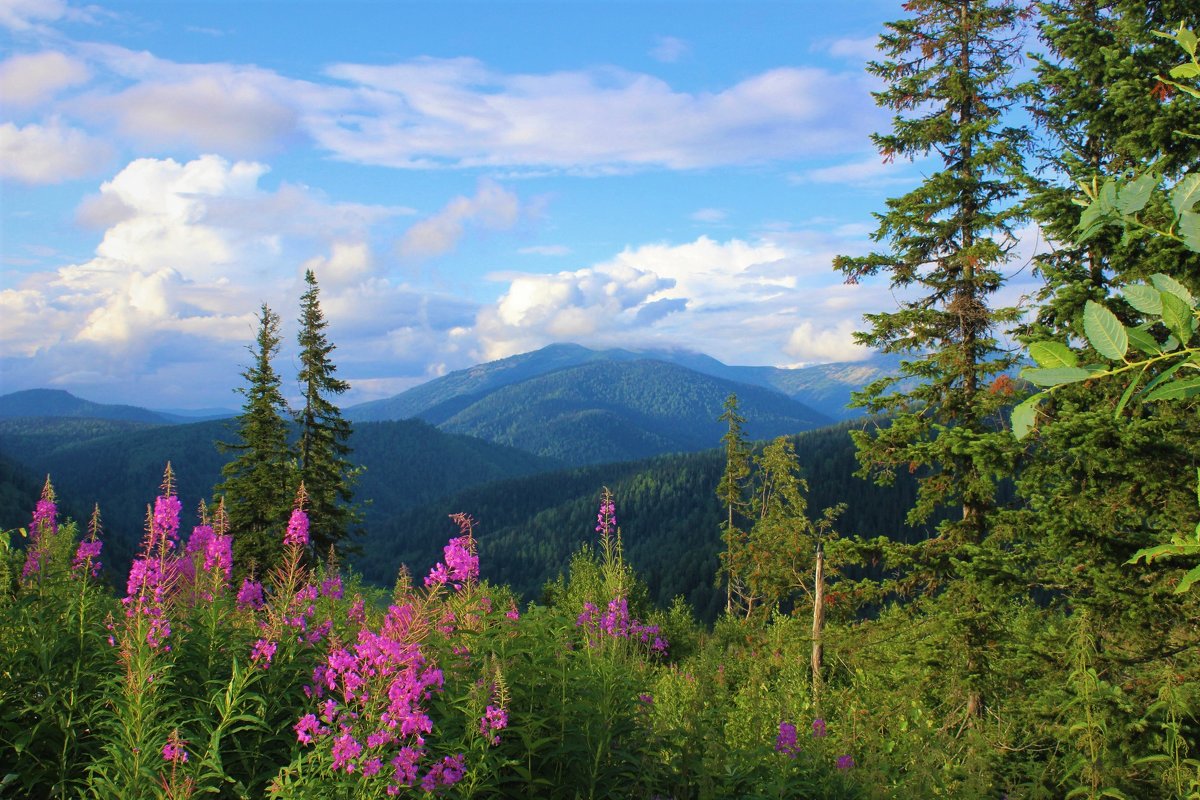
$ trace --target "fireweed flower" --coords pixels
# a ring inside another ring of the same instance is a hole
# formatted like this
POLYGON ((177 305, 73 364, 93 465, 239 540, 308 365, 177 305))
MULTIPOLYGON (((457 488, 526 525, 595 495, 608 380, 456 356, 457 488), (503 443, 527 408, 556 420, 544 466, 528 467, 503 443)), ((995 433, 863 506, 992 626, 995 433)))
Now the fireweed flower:
POLYGON ((267 639, 261 639, 256 641, 252 648, 251 655, 251 662, 255 664, 260 664, 264 670, 268 669, 271 663, 277 648, 277 644, 267 639))
POLYGON ((245 578, 242 585, 237 594, 236 601, 239 608, 245 609, 260 610, 265 607, 263 588, 261 583, 245 578))
POLYGON ((175 763, 183 763, 188 761, 188 754, 185 748, 188 741, 179 738, 178 730, 174 730, 169 736, 167 742, 162 749, 162 757, 164 761, 169 761, 175 763))
POLYGON ((852 756, 848 754, 837 757, 836 767, 840 770, 848 770, 856 766, 852 756))
POLYGON ((507 727, 508 723, 508 715, 504 708, 491 705, 487 705, 485 714, 480 720, 480 731, 489 742, 493 745, 499 744, 500 738, 496 732, 507 727))
POLYGON ((30 526, 30 542, 22 572, 23 580, 40 571, 48 554, 48 539, 57 534, 57 509, 54 490, 48 476, 40 498, 35 507, 30 526))
POLYGON ((425 587, 431 587, 449 584, 459 590, 462 585, 477 578, 479 574, 479 564, 478 557, 473 551, 473 542, 470 536, 460 536, 451 539, 444 549, 444 564, 439 562, 425 579, 425 587))
POLYGON ((823 718, 816 718, 812 724, 812 735, 817 738, 822 738, 826 736, 826 724, 823 718))
POLYGON ((151 538, 148 544, 152 547, 160 547, 170 551, 178 541, 178 532, 180 521, 181 504, 177 496, 169 494, 158 496, 155 502, 151 526, 151 538))
POLYGON ((794 758, 799 752, 799 748, 797 744, 797 730, 793 724, 786 722, 781 722, 780 724, 775 746, 775 750, 788 756, 794 758))
POLYGON ((309 518, 302 508, 297 507, 292 511, 284 541, 284 546, 295 546, 303 548, 309 544, 309 518))
POLYGON ((99 558, 102 548, 102 542, 97 539, 81 541, 78 545, 72 565, 72 572, 89 572, 92 578, 99 576, 102 564, 99 558))

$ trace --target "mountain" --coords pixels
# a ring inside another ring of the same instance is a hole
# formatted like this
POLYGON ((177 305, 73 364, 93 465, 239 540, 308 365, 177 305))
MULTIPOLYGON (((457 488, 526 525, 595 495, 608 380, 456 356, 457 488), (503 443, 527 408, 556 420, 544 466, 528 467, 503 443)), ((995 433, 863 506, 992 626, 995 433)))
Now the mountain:
MULTIPOLYGON (((185 530, 196 523, 194 511, 201 499, 208 499, 230 455, 219 452, 213 442, 235 438, 231 420, 151 427, 108 421, 47 419, 0 420, 0 456, 16 464, 22 477, 13 488, 14 502, 27 495, 29 482, 39 489, 38 476, 50 475, 59 495, 75 509, 90 509, 93 503, 100 502, 109 542, 110 563, 126 565, 141 538, 146 506, 157 494, 166 462, 171 461, 184 511, 185 530), (62 430, 69 423, 111 426, 100 435, 74 440, 62 430)), ((404 510, 473 485, 558 468, 561 464, 519 450, 438 430, 419 420, 357 424, 350 442, 352 462, 366 467, 356 486, 355 499, 362 504, 367 528, 404 510)), ((0 525, 11 527, 27 524, 33 506, 0 521, 0 525)))
POLYGON ((437 414, 439 428, 513 446, 574 465, 632 460, 669 452, 695 451, 717 446, 727 427, 718 420, 726 397, 737 393, 750 438, 767 438, 819 427, 831 420, 778 392, 710 376, 667 362, 645 360, 629 361, 601 360, 565 368, 493 390, 451 415, 437 414))
POLYGON ((463 370, 426 383, 395 397, 350 407, 343 413, 354 422, 395 416, 417 417, 446 430, 512 446, 574 465, 631 460, 669 452, 694 451, 716 446, 725 429, 718 419, 727 395, 738 394, 750 437, 765 438, 817 428, 834 419, 766 385, 760 368, 733 368, 700 354, 655 350, 656 358, 624 350, 595 351, 576 345, 555 345, 541 350, 463 370), (724 376, 741 374, 757 380, 751 385, 724 376))
POLYGON ((706 355, 684 350, 649 350, 637 352, 622 349, 594 350, 575 344, 554 344, 536 351, 482 364, 435 379, 393 397, 351 406, 344 411, 348 419, 361 421, 418 417, 438 425, 495 390, 563 369, 598 362, 659 361, 685 368, 704 375, 776 390, 832 419, 843 419, 857 416, 857 412, 846 408, 851 392, 859 390, 872 381, 895 372, 899 365, 899 357, 875 355, 864 361, 828 364, 792 369, 761 366, 730 366, 706 355))
POLYGON ((152 424, 168 424, 177 421, 165 415, 139 407, 96 403, 79 398, 63 390, 41 389, 32 389, 0 396, 0 418, 27 417, 52 417, 85 418, 152 424))

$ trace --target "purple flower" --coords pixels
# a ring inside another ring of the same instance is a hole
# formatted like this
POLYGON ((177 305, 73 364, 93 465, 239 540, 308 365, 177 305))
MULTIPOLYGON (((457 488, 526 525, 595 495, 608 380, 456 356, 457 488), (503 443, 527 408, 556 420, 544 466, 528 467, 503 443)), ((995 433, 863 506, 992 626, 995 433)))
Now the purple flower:
POLYGON ((321 595, 335 599, 342 599, 343 595, 343 583, 340 574, 334 574, 323 581, 321 587, 321 595))
POLYGON ((775 747, 776 752, 780 752, 793 758, 800 752, 797 743, 797 730, 793 724, 781 721, 775 747))
POLYGON ((848 770, 856 766, 852 756, 848 754, 837 757, 836 767, 840 770, 848 770))
POLYGON ((259 610, 265 607, 263 588, 261 583, 246 578, 238 592, 236 600, 239 608, 249 608, 255 610, 259 610))
POLYGON ((652 705, 654 701, 651 694, 645 693, 647 694, 638 694, 639 701, 647 705, 652 705))
POLYGON ((444 549, 444 563, 438 562, 425 579, 425 586, 429 587, 450 584, 457 589, 479 576, 479 564, 478 557, 473 551, 473 542, 470 536, 459 536, 451 539, 444 549))
POLYGON ((22 571, 22 579, 27 578, 31 575, 40 572, 43 560, 48 556, 46 537, 54 536, 57 532, 57 509, 53 497, 53 491, 48 478, 41 498, 36 504, 30 527, 30 544, 27 550, 25 562, 22 571))
POLYGON ((285 546, 306 547, 309 542, 309 522, 307 514, 300 508, 294 508, 291 514, 286 534, 283 541, 285 546))
POLYGON ((813 736, 817 738, 822 738, 826 736, 826 724, 823 718, 816 718, 812 724, 813 736))
POLYGON ((299 722, 294 726, 298 741, 303 744, 311 744, 315 735, 318 736, 328 733, 328 729, 321 726, 316 716, 310 713, 301 718, 299 722))
POLYGON ((500 738, 495 732, 506 728, 508 724, 508 716, 506 710, 502 707, 487 705, 485 714, 480 721, 480 732, 494 745, 499 744, 500 738))
POLYGON ((417 765, 421 755, 420 751, 405 745, 390 762, 394 769, 394 779, 397 783, 407 786, 411 786, 417 781, 417 765))
POLYGON ((185 748, 187 742, 179 738, 177 730, 172 732, 162 750, 162 754, 163 760, 175 763, 183 763, 188 761, 188 754, 185 748))
POLYGON ((99 559, 102 548, 102 543, 99 539, 83 540, 78 545, 72 566, 72 571, 88 571, 93 578, 98 576, 102 565, 99 559))
POLYGON ((510 609, 506 612, 505 616, 512 621, 516 621, 520 619, 520 614, 515 602, 510 602, 510 609))
POLYGON ((269 639, 258 639, 252 647, 251 658, 252 663, 261 665, 264 670, 269 668, 277 648, 277 644, 269 639))
POLYGON ((602 538, 606 538, 615 532, 617 525, 617 521, 615 515, 615 504, 613 500, 611 492, 605 489, 597 517, 597 524, 595 530, 601 534, 602 538))
POLYGON ((178 532, 180 520, 181 504, 177 496, 171 495, 161 495, 156 498, 151 525, 151 546, 162 545, 171 550, 178 541, 178 532))
POLYGON ((355 768, 354 760, 362 754, 362 745, 351 735, 346 733, 334 739, 334 744, 332 749, 333 761, 332 769, 336 771, 342 768, 348 774, 353 772, 355 768))

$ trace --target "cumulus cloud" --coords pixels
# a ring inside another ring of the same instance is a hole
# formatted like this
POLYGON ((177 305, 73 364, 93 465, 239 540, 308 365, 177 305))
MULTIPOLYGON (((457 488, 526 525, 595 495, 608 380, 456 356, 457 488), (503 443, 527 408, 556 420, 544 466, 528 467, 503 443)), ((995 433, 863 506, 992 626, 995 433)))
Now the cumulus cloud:
POLYGON ((801 362, 838 362, 863 360, 871 356, 871 350, 853 341, 853 333, 862 326, 850 320, 844 320, 829 328, 818 328, 811 320, 806 320, 793 329, 784 348, 784 352, 801 362))
POLYGON ((388 66, 342 64, 331 67, 328 74, 357 88, 357 109, 310 116, 310 131, 320 144, 344 159, 407 168, 500 166, 593 170, 654 167, 685 169, 843 152, 883 122, 866 91, 863 77, 814 68, 778 68, 754 75, 717 92, 679 92, 657 77, 614 68, 544 74, 506 74, 490 70, 479 60, 425 58, 388 66))
POLYGON ((517 196, 491 180, 485 179, 480 181, 474 197, 459 196, 453 199, 439 213, 415 223, 405 234, 399 244, 399 252, 407 258, 426 258, 444 254, 454 249, 465 234, 469 224, 489 230, 504 230, 513 227, 520 218, 521 204, 517 196))
POLYGON ((113 156, 112 149, 106 143, 90 137, 83 131, 65 126, 59 120, 51 120, 46 125, 32 124, 20 127, 10 122, 0 124, 0 177, 13 179, 26 184, 39 185, 58 183, 91 175, 103 167, 113 156))
POLYGON ((879 57, 877 46, 879 40, 877 36, 869 36, 858 38, 844 38, 838 39, 829 44, 828 51, 832 56, 858 61, 869 61, 879 57))
POLYGON ((0 63, 0 94, 8 104, 15 106, 30 106, 37 105, 53 97, 62 90, 85 83, 90 79, 90 69, 82 62, 58 52, 46 51, 40 53, 14 56, 0 63))

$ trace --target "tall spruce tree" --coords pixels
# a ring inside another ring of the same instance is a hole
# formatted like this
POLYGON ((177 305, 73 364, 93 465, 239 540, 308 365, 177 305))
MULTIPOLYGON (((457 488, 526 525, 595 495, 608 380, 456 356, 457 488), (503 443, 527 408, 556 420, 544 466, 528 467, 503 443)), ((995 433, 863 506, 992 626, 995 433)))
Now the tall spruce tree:
POLYGON ((245 397, 243 412, 237 419, 238 442, 217 442, 218 449, 238 455, 221 469, 224 479, 213 491, 224 496, 230 525, 235 537, 239 564, 256 563, 260 573, 274 564, 281 549, 282 532, 286 528, 294 485, 292 455, 288 444, 289 430, 287 404, 281 392, 281 381, 272 364, 280 345, 280 317, 264 303, 258 317, 260 323, 255 343, 248 347, 253 363, 241 373, 247 385, 236 390, 245 397))
POLYGON ((743 428, 745 420, 739 413, 739 402, 735 393, 726 398, 719 421, 727 423, 727 431, 722 438, 726 456, 726 465, 716 491, 727 513, 721 524, 724 549, 721 555, 722 570, 726 580, 726 614, 732 614, 735 595, 742 596, 744 588, 741 573, 745 534, 737 525, 737 520, 744 515, 747 504, 744 494, 746 483, 750 473, 750 450, 747 444, 743 428))
POLYGON ((1024 131, 1005 125, 1005 115, 1020 98, 1011 80, 1022 42, 1021 13, 1013 2, 981 0, 913 0, 904 6, 912 17, 887 24, 879 46, 885 57, 868 68, 888 84, 875 99, 896 112, 891 132, 872 137, 885 158, 932 156, 932 173, 918 188, 888 202, 874 237, 889 249, 862 257, 837 257, 834 265, 851 282, 884 272, 901 300, 899 310, 865 315, 870 329, 856 334, 857 342, 887 352, 909 355, 897 376, 870 384, 856 403, 884 419, 874 429, 854 432, 862 475, 889 484, 899 469, 917 474, 919 488, 910 523, 926 522, 937 510, 960 506, 961 518, 944 521, 916 555, 914 577, 929 588, 954 586, 937 609, 947 624, 947 646, 957 646, 963 665, 955 678, 966 720, 978 719, 990 679, 984 650, 993 636, 996 606, 971 564, 985 538, 998 480, 1009 471, 1012 448, 1001 428, 999 411, 1008 400, 1009 384, 1004 375, 1014 361, 997 343, 997 332, 1017 319, 1016 309, 993 307, 992 298, 1002 285, 1015 225, 1023 218, 1017 199, 1024 131))
POLYGON ((320 308, 318 283, 311 269, 305 275, 307 289, 301 298, 300 330, 298 337, 300 348, 300 370, 297 377, 303 399, 303 407, 298 412, 299 437, 297 445, 298 477, 307 490, 311 540, 315 550, 320 553, 343 542, 352 532, 360 517, 351 504, 353 483, 357 470, 348 460, 351 426, 330 398, 348 391, 350 384, 335 377, 336 367, 329 357, 336 347, 328 342, 325 331, 328 325, 320 308))

